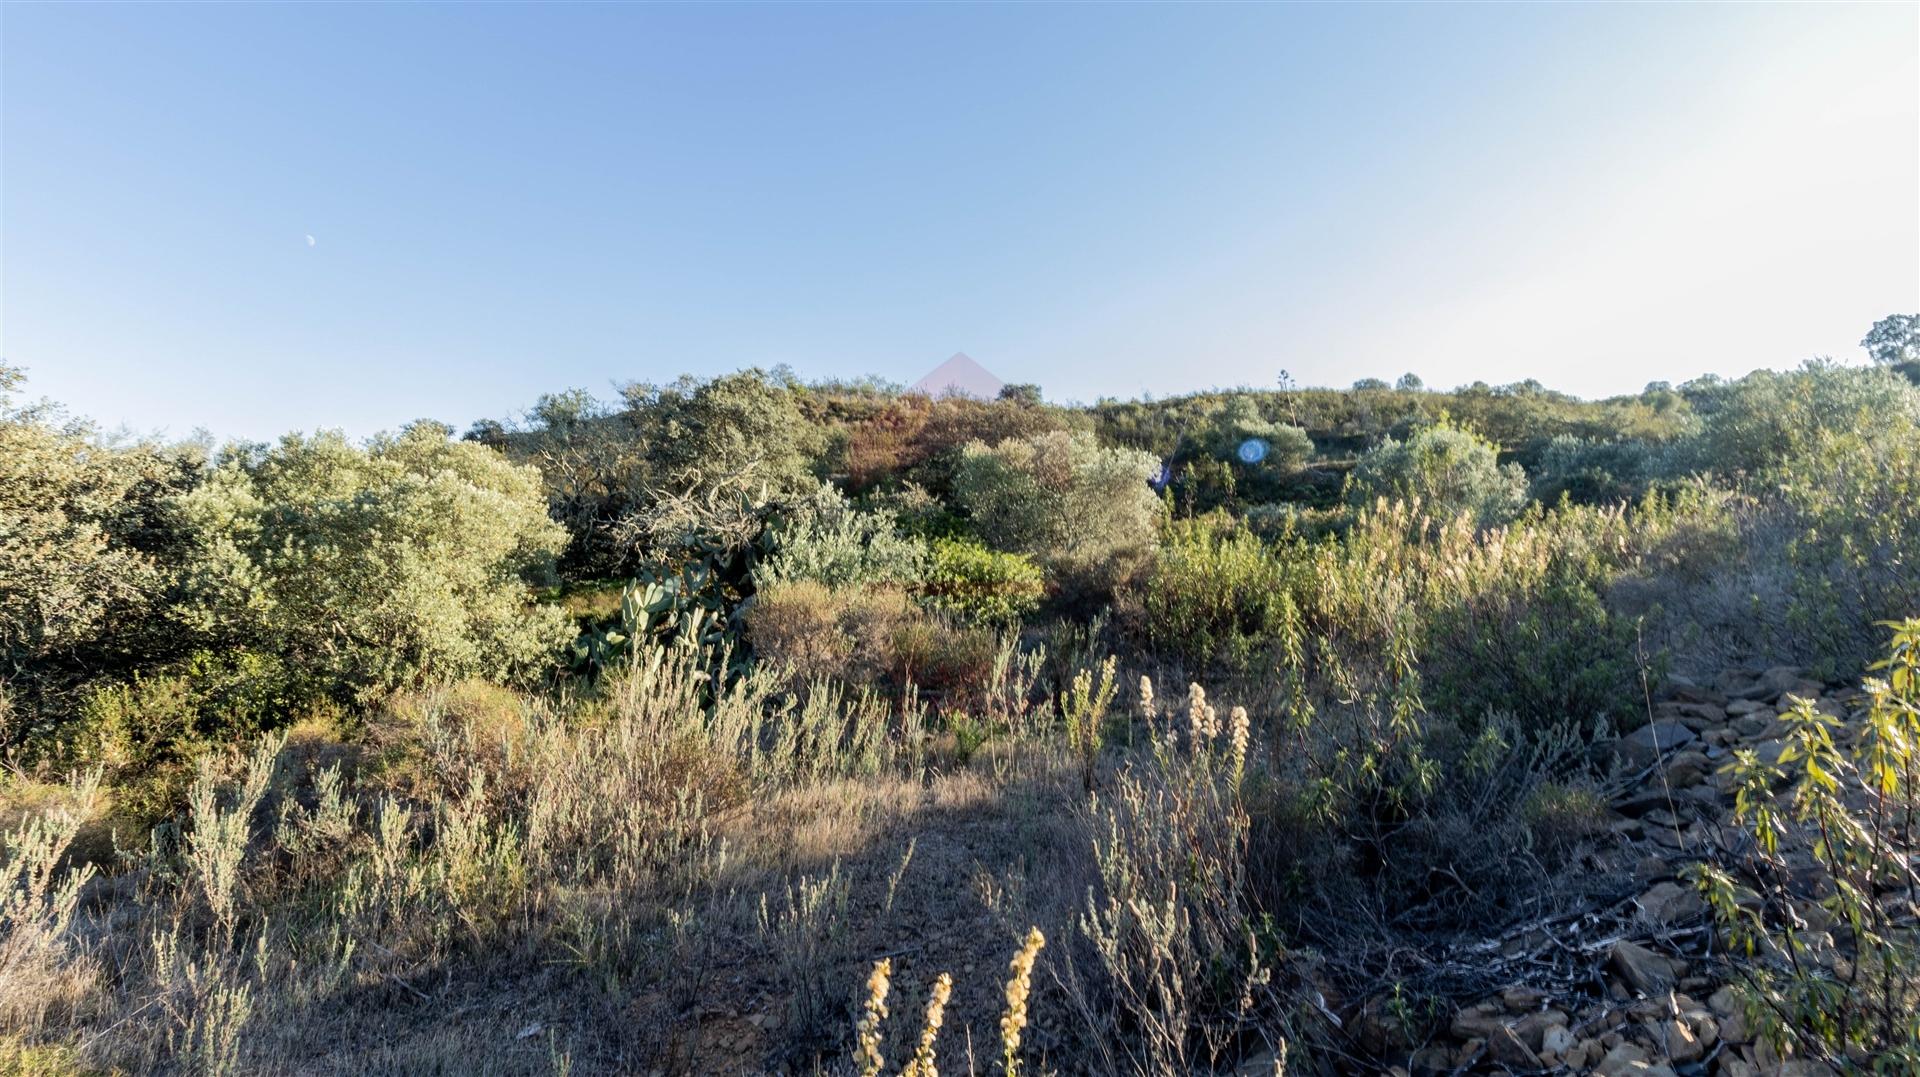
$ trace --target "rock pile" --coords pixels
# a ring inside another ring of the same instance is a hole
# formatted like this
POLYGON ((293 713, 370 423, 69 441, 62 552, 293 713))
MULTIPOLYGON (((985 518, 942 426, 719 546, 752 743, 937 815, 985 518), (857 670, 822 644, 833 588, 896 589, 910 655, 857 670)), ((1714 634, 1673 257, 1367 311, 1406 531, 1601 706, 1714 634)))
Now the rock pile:
MULTIPOLYGON (((1589 1073, 1615 1077, 1780 1077, 1831 1072, 1817 1063, 1779 1057, 1753 1035, 1715 957, 1723 943, 1700 896, 1682 876, 1687 865, 1706 859, 1737 857, 1751 847, 1751 836, 1733 824, 1732 779, 1721 770, 1741 748, 1774 763, 1787 743, 1788 724, 1781 718, 1801 698, 1842 721, 1836 738, 1846 751, 1864 731, 1864 698, 1856 688, 1831 688, 1785 667, 1726 674, 1710 685, 1677 678, 1662 691, 1650 723, 1621 738, 1614 748, 1629 780, 1612 802, 1609 823, 1615 840, 1594 866, 1637 880, 1634 896, 1616 906, 1519 928, 1500 941, 1499 952, 1519 982, 1455 1013, 1441 1040, 1402 1054, 1401 1075, 1469 1073, 1589 1073), (1528 970, 1549 967, 1527 954, 1556 951, 1555 969, 1577 966, 1586 976, 1528 976, 1528 970)), ((1824 931, 1828 914, 1811 899, 1793 909, 1812 933, 1824 931)), ((1758 894, 1742 892, 1739 901, 1759 903, 1758 894)))

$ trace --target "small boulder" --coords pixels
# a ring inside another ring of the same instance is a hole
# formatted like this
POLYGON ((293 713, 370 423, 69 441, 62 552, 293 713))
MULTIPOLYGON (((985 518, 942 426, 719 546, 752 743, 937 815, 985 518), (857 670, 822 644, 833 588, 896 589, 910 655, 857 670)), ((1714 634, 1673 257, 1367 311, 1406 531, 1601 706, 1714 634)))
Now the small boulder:
POLYGON ((1611 1049, 1593 1068, 1592 1072, 1603 1077, 1675 1077, 1672 1068, 1664 1064, 1650 1062, 1648 1054, 1645 1049, 1629 1041, 1623 1041, 1611 1049))
POLYGON ((1635 903, 1648 921, 1664 927, 1688 921, 1706 912, 1704 901, 1694 889, 1671 881, 1665 881, 1656 884, 1635 899, 1635 903))
POLYGON ((1488 1054, 1496 1061, 1506 1066, 1530 1069, 1540 1068, 1540 1061, 1536 1053, 1522 1041, 1512 1026, 1502 1026, 1487 1041, 1488 1054))
POLYGON ((1704 753, 1688 750, 1676 753, 1669 758, 1665 773, 1666 783, 1673 788, 1685 788, 1704 782, 1714 768, 1704 753))
POLYGON ((1659 994, 1671 989, 1677 977, 1671 961, 1633 942, 1622 941, 1614 945, 1610 955, 1610 963, 1631 989, 1644 995, 1659 994))
POLYGON ((1704 1055, 1705 1047, 1687 1022, 1678 1018, 1671 1018, 1650 1026, 1648 1030, 1655 1047, 1665 1057, 1675 1063, 1684 1064, 1696 1061, 1704 1055))
POLYGON ((1634 731, 1621 738, 1617 751, 1631 766, 1642 767, 1649 766, 1664 754, 1691 743, 1696 739, 1695 733, 1685 725, 1677 721, 1655 721, 1634 731))

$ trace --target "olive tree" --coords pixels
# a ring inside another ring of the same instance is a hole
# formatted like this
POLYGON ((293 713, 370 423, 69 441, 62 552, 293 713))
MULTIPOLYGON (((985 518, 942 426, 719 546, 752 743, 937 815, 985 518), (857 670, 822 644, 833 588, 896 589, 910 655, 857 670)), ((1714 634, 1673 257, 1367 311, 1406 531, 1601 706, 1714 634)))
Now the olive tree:
POLYGON ((570 628, 559 609, 533 602, 529 584, 545 582, 567 535, 549 518, 538 472, 473 442, 452 441, 448 427, 420 422, 397 436, 377 437, 363 449, 337 433, 286 436, 274 447, 232 451, 202 486, 179 498, 179 510, 194 536, 194 550, 182 579, 186 597, 178 615, 187 626, 207 636, 277 654, 311 669, 336 690, 381 690, 409 683, 474 675, 506 678, 535 669, 570 636, 570 628))
POLYGON ((1496 525, 1512 517, 1525 501, 1526 474, 1517 465, 1500 465, 1493 444, 1466 430, 1445 423, 1424 428, 1403 441, 1390 439, 1364 455, 1349 480, 1348 495, 1351 503, 1364 505, 1378 498, 1410 502, 1418 499, 1435 517, 1449 517, 1468 512, 1480 526, 1496 525))
POLYGON ((0 681, 35 678, 48 662, 98 666, 108 659, 99 648, 122 655, 137 650, 148 629, 147 615, 166 590, 168 560, 177 544, 167 513, 168 498, 192 484, 196 471, 192 458, 150 444, 112 445, 83 423, 67 421, 52 406, 21 406, 13 401, 22 379, 18 371, 0 365, 0 681))
POLYGON ((1148 483, 1160 466, 1154 456, 1138 450, 1102 447, 1091 433, 1057 431, 988 445, 977 441, 963 448, 954 479, 956 499, 980 535, 996 548, 1033 555, 1070 590, 1095 592, 1109 588, 1129 574, 1155 545, 1161 506, 1148 483))

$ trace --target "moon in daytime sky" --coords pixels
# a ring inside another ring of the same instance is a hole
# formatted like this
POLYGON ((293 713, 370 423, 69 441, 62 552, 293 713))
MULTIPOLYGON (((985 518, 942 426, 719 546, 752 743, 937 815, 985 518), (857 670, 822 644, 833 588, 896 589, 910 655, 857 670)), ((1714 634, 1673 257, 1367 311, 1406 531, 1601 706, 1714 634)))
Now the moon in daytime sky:
POLYGON ((305 234, 305 243, 310 247, 316 246, 316 238, 311 234, 305 234))

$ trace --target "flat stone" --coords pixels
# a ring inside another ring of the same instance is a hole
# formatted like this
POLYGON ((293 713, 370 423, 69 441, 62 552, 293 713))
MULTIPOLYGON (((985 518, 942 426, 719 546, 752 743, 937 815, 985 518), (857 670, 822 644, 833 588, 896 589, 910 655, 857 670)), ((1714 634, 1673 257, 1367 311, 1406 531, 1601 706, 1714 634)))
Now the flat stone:
POLYGON ((1691 920, 1705 912, 1705 903, 1694 889, 1671 881, 1656 884, 1635 899, 1635 903, 1649 921, 1662 926, 1669 926, 1691 920))
POLYGON ((1449 1031, 1457 1039, 1463 1040, 1478 1039, 1488 1039, 1505 1026, 1505 1017, 1497 1007, 1484 1003, 1459 1011, 1451 1023, 1449 1031))
POLYGON ((1682 723, 1672 720, 1655 722, 1635 730, 1620 739, 1617 752, 1632 765, 1643 767, 1655 762, 1661 755, 1693 742, 1696 738, 1695 733, 1682 723))
POLYGON ((1649 1032, 1656 1048, 1670 1061, 1681 1064, 1696 1061, 1704 1055, 1705 1047, 1695 1035, 1688 1023, 1675 1017, 1649 1027, 1649 1032))
POLYGON ((1611 1049, 1594 1067, 1592 1072, 1603 1077, 1675 1077, 1672 1068, 1663 1064, 1650 1062, 1647 1052, 1636 1044, 1623 1041, 1611 1049))
POLYGON ((1522 1042, 1515 1030, 1508 1026, 1503 1026, 1487 1040, 1488 1053, 1495 1061, 1507 1066, 1526 1068, 1539 1068, 1540 1061, 1535 1051, 1522 1042))
POLYGON ((1610 955, 1610 963, 1632 989, 1644 995, 1659 994, 1671 989, 1677 978, 1673 965, 1668 959, 1632 942, 1622 941, 1614 945, 1610 955))

